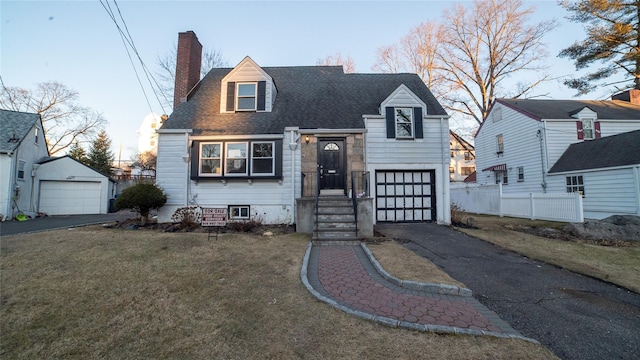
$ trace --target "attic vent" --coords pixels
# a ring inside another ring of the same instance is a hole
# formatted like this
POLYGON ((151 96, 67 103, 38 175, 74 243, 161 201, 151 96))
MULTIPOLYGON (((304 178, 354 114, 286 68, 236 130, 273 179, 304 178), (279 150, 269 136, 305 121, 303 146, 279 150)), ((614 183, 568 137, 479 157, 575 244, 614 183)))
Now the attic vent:
POLYGON ((9 143, 16 143, 20 140, 19 139, 15 133, 14 133, 10 139, 9 138, 9 143))

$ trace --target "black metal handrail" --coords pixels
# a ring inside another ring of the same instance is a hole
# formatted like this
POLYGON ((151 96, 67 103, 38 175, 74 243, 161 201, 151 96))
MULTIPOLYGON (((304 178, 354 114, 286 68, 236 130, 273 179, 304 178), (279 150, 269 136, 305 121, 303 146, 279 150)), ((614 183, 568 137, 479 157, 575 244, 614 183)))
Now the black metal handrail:
POLYGON ((316 171, 316 186, 315 207, 315 224, 316 236, 318 233, 319 228, 318 221, 319 217, 318 210, 319 205, 320 185, 319 187, 321 175, 320 171, 320 167, 318 167, 316 171))
POLYGON ((355 223, 355 230, 356 238, 358 235, 358 199, 356 191, 357 190, 355 184, 355 172, 352 172, 351 181, 351 192, 352 204, 354 213, 355 223))

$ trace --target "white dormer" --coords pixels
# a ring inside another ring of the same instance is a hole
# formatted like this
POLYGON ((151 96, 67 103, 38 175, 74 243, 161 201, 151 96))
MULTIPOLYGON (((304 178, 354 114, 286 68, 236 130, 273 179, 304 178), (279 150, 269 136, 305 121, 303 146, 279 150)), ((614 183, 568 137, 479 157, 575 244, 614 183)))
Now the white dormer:
POLYGON ((402 84, 384 100, 382 102, 380 106, 380 114, 383 115, 385 107, 421 107, 424 115, 428 114, 426 104, 405 85, 402 84))
POLYGON ((577 119, 576 124, 577 140, 587 140, 596 139, 601 137, 601 132, 600 123, 598 120, 596 112, 587 107, 585 107, 578 112, 573 113, 571 116, 577 119))
POLYGON ((246 112, 271 112, 277 91, 272 78, 256 63, 248 56, 247 56, 228 74, 221 80, 221 86, 220 113, 246 112))

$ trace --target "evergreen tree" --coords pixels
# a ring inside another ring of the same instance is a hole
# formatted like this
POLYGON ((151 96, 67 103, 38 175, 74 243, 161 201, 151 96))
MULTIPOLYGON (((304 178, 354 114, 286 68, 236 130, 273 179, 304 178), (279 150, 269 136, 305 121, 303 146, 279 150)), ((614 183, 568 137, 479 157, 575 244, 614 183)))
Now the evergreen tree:
POLYGON ((587 34, 586 40, 578 41, 560 52, 559 56, 574 59, 576 70, 582 70, 595 63, 602 63, 602 66, 583 77, 565 80, 566 85, 577 90, 579 95, 587 94, 600 86, 606 86, 621 83, 626 83, 625 88, 640 89, 640 36, 639 32, 640 10, 640 1, 624 0, 586 0, 574 1, 564 0, 560 4, 572 14, 568 19, 575 22, 584 24, 587 34), (603 84, 602 81, 621 72, 625 80, 615 82, 611 84, 603 84))
POLYGON ((68 154, 70 157, 84 164, 88 164, 88 158, 86 150, 82 147, 80 145, 78 141, 76 141, 69 149, 68 154))
POLYGON ((111 166, 115 159, 115 155, 110 151, 111 141, 104 129, 98 135, 98 136, 91 144, 89 152, 87 156, 87 165, 91 166, 94 169, 106 175, 110 176, 112 175, 111 166))

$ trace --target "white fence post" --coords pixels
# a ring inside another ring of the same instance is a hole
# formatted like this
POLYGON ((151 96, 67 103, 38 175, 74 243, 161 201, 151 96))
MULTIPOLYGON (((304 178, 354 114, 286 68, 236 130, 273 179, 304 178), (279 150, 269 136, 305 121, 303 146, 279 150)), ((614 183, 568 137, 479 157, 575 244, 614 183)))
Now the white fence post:
POLYGON ((576 206, 578 210, 578 221, 576 222, 583 223, 584 221, 583 200, 583 199, 580 193, 581 192, 575 192, 576 196, 576 206))
POLYGON ((503 198, 502 183, 499 183, 499 191, 498 208, 499 216, 502 217, 504 217, 503 212, 503 198))
POLYGON ((529 193, 530 211, 530 218, 531 220, 535 220, 535 208, 534 199, 534 195, 533 193, 529 193))

